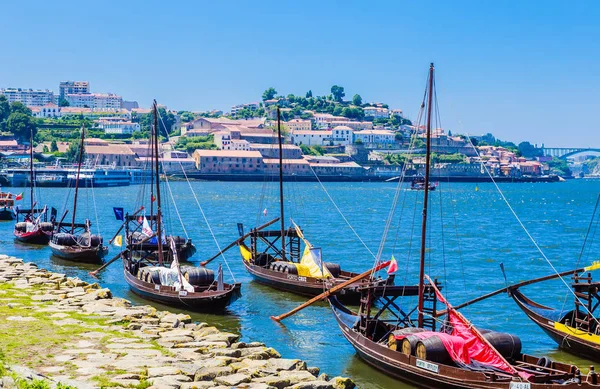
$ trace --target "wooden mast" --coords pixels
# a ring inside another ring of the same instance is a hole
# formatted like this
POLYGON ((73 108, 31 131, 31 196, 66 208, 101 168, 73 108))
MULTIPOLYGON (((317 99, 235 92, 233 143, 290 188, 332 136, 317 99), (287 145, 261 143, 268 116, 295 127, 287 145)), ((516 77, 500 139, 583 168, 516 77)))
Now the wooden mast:
POLYGON ((154 152, 156 183, 156 193, 157 209, 156 216, 157 230, 158 254, 159 264, 162 265, 163 261, 162 230, 161 200, 160 189, 159 162, 158 131, 157 106, 156 100, 155 99, 153 104, 154 124, 154 152))
POLYGON ((282 254, 282 260, 285 261, 286 260, 285 249, 285 225, 284 208, 283 185, 283 158, 281 129, 280 114, 280 109, 278 106, 277 111, 277 124, 278 132, 279 154, 279 179, 280 201, 280 221, 282 254))
POLYGON ((31 130, 30 139, 30 202, 31 206, 30 207, 31 211, 30 212, 32 220, 33 222, 34 216, 34 180, 33 159, 33 130, 31 130))
POLYGON ((77 174, 76 177, 76 182, 74 198, 73 214, 72 217, 71 234, 75 233, 74 232, 75 226, 75 222, 77 206, 78 191, 79 185, 80 173, 84 148, 85 125, 83 125, 81 131, 81 137, 79 154, 77 174))
POLYGON ((422 217, 421 246, 420 257, 419 283, 418 306, 418 327, 423 328, 424 318, 423 312, 424 306, 424 288, 425 290, 424 280, 426 241, 428 201, 430 170, 431 144, 431 121, 432 107, 433 87, 434 65, 432 62, 430 66, 428 84, 428 101, 427 112, 426 135, 426 159, 425 176, 424 199, 422 217))

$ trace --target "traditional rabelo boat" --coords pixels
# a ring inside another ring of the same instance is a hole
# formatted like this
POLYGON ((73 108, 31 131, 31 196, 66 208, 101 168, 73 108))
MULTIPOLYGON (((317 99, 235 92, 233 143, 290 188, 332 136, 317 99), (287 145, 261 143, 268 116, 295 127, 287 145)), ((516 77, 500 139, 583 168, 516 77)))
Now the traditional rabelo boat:
MULTIPOLYGON (((552 361, 545 357, 530 356, 522 353, 520 339, 510 334, 481 330, 474 326, 446 300, 440 291, 440 285, 425 275, 425 262, 429 181, 429 168, 431 156, 431 121, 434 68, 432 63, 430 69, 426 96, 427 102, 427 132, 426 167, 418 283, 414 286, 386 286, 368 285, 360 289, 361 301, 358 313, 353 312, 343 305, 335 295, 326 294, 335 317, 344 336, 365 362, 391 376, 421 388, 475 388, 538 389, 561 388, 587 388, 598 387, 596 373, 582 379, 581 373, 576 366, 552 361), (445 305, 445 319, 439 321, 441 305, 445 305), (408 305, 417 298, 417 306, 413 309, 408 305)), ((384 262, 360 276, 367 277, 389 264, 384 262)), ((273 318, 279 320, 288 317, 289 313, 273 318)))
POLYGON ((87 218, 83 223, 76 223, 76 217, 80 178, 80 173, 84 149, 85 127, 82 127, 77 172, 75 183, 74 197, 71 223, 65 223, 64 220, 69 210, 65 210, 60 220, 56 223, 52 237, 49 244, 53 255, 59 258, 79 262, 101 262, 108 251, 107 247, 103 245, 103 241, 101 235, 92 233, 91 228, 92 222, 87 218))
POLYGON ((142 297, 168 305, 180 307, 194 311, 222 312, 226 307, 241 296, 241 283, 225 283, 223 279, 223 270, 220 265, 216 277, 213 271, 204 267, 181 266, 179 255, 182 249, 186 249, 183 245, 178 247, 176 237, 166 235, 161 203, 161 184, 160 180, 158 118, 157 105, 155 100, 153 106, 154 122, 151 133, 151 140, 153 171, 152 191, 150 196, 151 210, 150 216, 133 214, 124 216, 124 225, 127 238, 125 248, 120 255, 123 261, 124 277, 131 290, 142 297), (154 212, 154 202, 156 202, 156 209, 154 212))
POLYGON ((47 244, 51 238, 54 226, 53 223, 47 221, 47 207, 39 208, 34 208, 37 204, 34 197, 35 191, 35 177, 33 161, 33 131, 30 138, 30 209, 15 208, 16 220, 14 228, 14 235, 16 240, 20 242, 32 244, 47 244), (23 221, 19 220, 21 215, 23 215, 23 221))
MULTIPOLYGON (((302 231, 294 222, 291 227, 285 228, 283 181, 283 166, 280 112, 278 108, 277 113, 277 119, 279 151, 279 195, 280 217, 260 227, 253 229, 232 244, 238 244, 245 269, 249 272, 256 281, 274 288, 306 296, 317 296, 325 290, 349 280, 358 274, 341 269, 339 264, 323 262, 321 249, 312 245, 304 236, 302 231), (276 230, 264 230, 269 226, 279 221, 280 228, 276 230), (248 237, 250 241, 248 245, 245 241, 248 237)), ((365 281, 358 281, 338 291, 340 298, 347 302, 358 303, 360 296, 358 289, 365 281)), ((384 285, 393 283, 393 276, 371 281, 384 285)), ((239 230, 243 232, 243 225, 239 224, 239 230)))
POLYGON ((9 192, 4 192, 0 190, 0 220, 5 221, 10 220, 14 220, 15 218, 14 208, 15 204, 15 195, 9 192))

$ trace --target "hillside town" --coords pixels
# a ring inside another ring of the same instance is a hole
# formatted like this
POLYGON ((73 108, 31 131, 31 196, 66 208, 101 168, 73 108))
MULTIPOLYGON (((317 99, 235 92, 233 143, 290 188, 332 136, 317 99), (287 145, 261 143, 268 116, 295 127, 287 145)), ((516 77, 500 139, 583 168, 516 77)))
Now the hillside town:
MULTIPOLYGON (((164 136, 162 164, 165 173, 207 179, 254 179, 277 174, 279 166, 279 149, 277 131, 277 107, 281 111, 283 140, 282 153, 284 174, 300 179, 329 178, 344 180, 386 180, 398 177, 404 170, 407 175, 418 176, 424 172, 425 128, 413 124, 399 108, 391 108, 385 103, 365 103, 358 94, 346 101, 344 87, 334 85, 328 96, 313 96, 311 90, 304 96, 279 96, 274 88, 265 89, 261 100, 232 106, 229 112, 218 110, 203 112, 178 111, 164 105, 159 108, 161 132, 164 136)), ((147 162, 151 109, 140 108, 136 101, 127 101, 117 94, 92 92, 89 81, 61 81, 59 91, 12 88, 0 88, 0 156, 3 166, 14 166, 29 155, 29 137, 23 135, 26 128, 35 132, 34 149, 37 161, 55 165, 73 162, 69 149, 76 147, 80 126, 85 125, 90 136, 84 141, 87 165, 119 169, 145 169, 147 162)), ((435 176, 468 180, 491 176, 510 179, 544 177, 554 174, 569 176, 568 166, 558 159, 542 155, 536 147, 525 141, 518 145, 511 142, 502 142, 490 134, 478 136, 453 135, 451 130, 437 128, 431 138, 435 176)))

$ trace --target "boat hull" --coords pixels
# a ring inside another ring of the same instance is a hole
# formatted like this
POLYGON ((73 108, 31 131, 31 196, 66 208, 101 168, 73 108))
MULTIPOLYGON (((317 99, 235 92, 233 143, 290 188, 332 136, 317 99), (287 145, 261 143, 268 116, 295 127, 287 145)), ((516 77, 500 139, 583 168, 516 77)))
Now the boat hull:
POLYGON ((543 316, 542 314, 536 312, 529 307, 533 306, 542 309, 550 309, 534 302, 526 297, 518 290, 511 290, 511 296, 523 312, 549 336, 557 343, 559 348, 574 355, 587 358, 596 361, 600 361, 600 344, 595 343, 578 337, 567 334, 555 328, 555 321, 543 316))
POLYGON ((48 244, 51 249, 53 255, 59 258, 71 261, 95 263, 102 262, 102 260, 108 251, 107 247, 101 246, 92 247, 70 246, 65 246, 56 244, 51 241, 48 244))
MULTIPOLYGON (((346 272, 342 272, 348 275, 343 279, 337 279, 337 282, 325 282, 321 279, 310 277, 303 277, 292 274, 284 273, 255 265, 244 260, 243 262, 246 269, 251 275, 255 281, 279 290, 285 291, 304 296, 313 297, 323 293, 327 289, 350 278, 357 274, 346 272)), ((337 296, 340 300, 349 304, 358 304, 360 298, 360 294, 357 287, 362 284, 358 282, 340 290, 337 296)), ((386 283, 386 280, 381 281, 386 283)))
POLYGON ((14 234, 16 240, 22 243, 35 244, 45 245, 49 243, 52 234, 51 232, 47 233, 42 230, 38 228, 34 231, 28 232, 23 232, 15 231, 14 234))
POLYGON ((131 274, 124 265, 124 277, 130 288, 133 292, 143 298, 167 305, 197 312, 223 313, 227 307, 241 296, 241 283, 230 284, 226 284, 223 291, 212 290, 183 294, 172 287, 149 283, 141 280, 131 274))
POLYGON ((12 209, 8 208, 0 208, 0 220, 6 221, 10 221, 15 219, 14 211, 12 209))

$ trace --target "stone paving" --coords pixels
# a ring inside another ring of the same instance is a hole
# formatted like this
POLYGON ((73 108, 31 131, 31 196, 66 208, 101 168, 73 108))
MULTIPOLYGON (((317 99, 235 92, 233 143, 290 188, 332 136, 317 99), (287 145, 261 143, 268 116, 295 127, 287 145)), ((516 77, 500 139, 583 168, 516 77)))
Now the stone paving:
POLYGON ((4 353, 5 377, 0 380, 0 387, 16 387, 15 380, 46 380, 52 388, 59 383, 76 388, 128 387, 162 389, 220 388, 259 389, 352 389, 355 385, 350 379, 341 377, 330 378, 299 359, 283 359, 276 350, 258 342, 241 342, 237 334, 223 332, 206 323, 193 323, 189 315, 158 311, 150 306, 135 306, 125 299, 113 298, 110 290, 78 279, 40 269, 34 263, 25 263, 19 258, 0 255, 0 325, 4 330, 0 331, 0 347, 4 353), (21 360, 12 360, 11 355, 18 356, 21 360), (19 339, 19 333, 25 334, 19 339))

